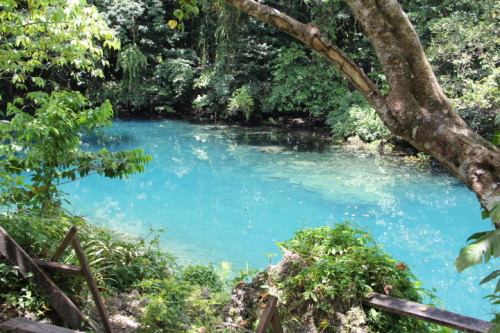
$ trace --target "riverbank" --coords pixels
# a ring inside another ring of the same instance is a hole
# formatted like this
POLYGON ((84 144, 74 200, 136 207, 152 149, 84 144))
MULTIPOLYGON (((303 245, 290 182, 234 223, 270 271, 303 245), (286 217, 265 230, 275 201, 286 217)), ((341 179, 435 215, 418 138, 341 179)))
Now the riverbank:
MULTIPOLYGON (((206 125, 239 127, 257 130, 261 129, 266 130, 276 130, 284 134, 289 134, 287 140, 281 140, 278 144, 285 146, 292 146, 302 145, 296 149, 317 149, 331 144, 344 145, 350 149, 376 152, 380 154, 390 154, 399 156, 402 158, 408 157, 406 161, 420 163, 421 159, 418 157, 419 151, 405 141, 395 136, 391 136, 383 140, 376 140, 372 142, 365 142, 357 137, 350 137, 345 140, 333 139, 330 127, 325 123, 325 119, 320 117, 311 117, 307 112, 285 113, 278 113, 266 114, 266 118, 250 121, 237 121, 233 119, 224 119, 217 116, 217 114, 210 114, 191 110, 180 112, 149 112, 141 113, 141 117, 127 115, 125 112, 120 113, 116 120, 132 121, 136 120, 143 121, 151 120, 155 121, 162 120, 167 120, 182 121, 199 125, 206 125)), ((433 159, 429 159, 427 165, 431 167, 440 167, 438 163, 433 159)))

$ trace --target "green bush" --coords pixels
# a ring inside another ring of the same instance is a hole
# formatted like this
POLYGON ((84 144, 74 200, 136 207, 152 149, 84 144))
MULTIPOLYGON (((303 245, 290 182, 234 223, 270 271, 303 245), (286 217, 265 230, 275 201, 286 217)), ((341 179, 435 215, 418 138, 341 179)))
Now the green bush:
MULTIPOLYGON (((0 224, 31 257, 46 259, 50 257, 55 251, 71 226, 76 226, 78 230, 78 236, 99 289, 112 293, 117 290, 124 291, 130 290, 135 282, 145 279, 164 278, 170 275, 174 265, 173 258, 159 249, 157 238, 150 240, 135 238, 114 232, 108 229, 89 225, 81 218, 62 215, 50 217, 42 217, 25 212, 12 215, 6 214, 0 215, 0 224)), ((25 299, 29 296, 30 303, 38 305, 45 300, 41 295, 35 294, 27 295, 25 290, 31 290, 26 279, 22 279, 14 273, 4 274, 0 282, 0 304, 20 295, 25 295, 18 299, 25 299)), ((53 278, 57 285, 73 299, 83 302, 90 297, 84 278, 65 275, 54 275, 53 278)), ((79 265, 74 251, 69 247, 64 253, 59 262, 79 265)), ((4 271, 14 271, 4 258, 0 258, 0 273, 4 271)), ((19 306, 18 310, 29 310, 34 313, 32 308, 19 304, 13 306, 19 306)), ((49 307, 37 306, 38 311, 49 307)))
POLYGON ((304 47, 298 44, 294 44, 290 47, 283 47, 278 50, 276 58, 273 62, 272 82, 270 87, 271 91, 263 105, 264 112, 278 111, 281 112, 307 112, 313 116, 324 116, 333 110, 337 109, 338 105, 337 100, 349 91, 346 83, 336 69, 319 56, 315 54, 309 56, 304 47))
POLYGON ((224 109, 225 104, 226 106, 231 94, 231 87, 234 80, 234 76, 230 74, 224 74, 221 69, 217 68, 215 70, 203 72, 198 79, 195 80, 194 87, 195 89, 199 89, 200 94, 193 102, 193 107, 211 113, 222 113, 224 109))
MULTIPOLYGON (((416 287, 417 281, 406 265, 393 259, 378 246, 369 234, 348 224, 337 224, 333 227, 322 227, 298 231, 294 238, 281 244, 283 250, 294 252, 302 258, 296 265, 293 275, 282 279, 271 275, 266 286, 270 291, 274 288, 281 294, 280 300, 284 305, 283 315, 286 322, 299 319, 301 309, 309 309, 313 314, 316 326, 326 330, 334 325, 332 318, 338 311, 346 313, 360 305, 367 293, 373 291, 397 297, 416 302, 422 303, 421 290, 416 287)), ((424 332, 429 330, 424 322, 406 317, 365 308, 366 326, 375 332, 424 332)))
POLYGON ((385 126, 373 109, 359 92, 347 92, 337 100, 337 108, 329 112, 327 116, 326 122, 331 128, 333 137, 340 139, 345 139, 356 136, 366 142, 370 142, 387 138, 391 135, 389 130, 385 126))
POLYGON ((25 278, 21 276, 16 267, 2 262, 0 257, 0 301, 2 305, 2 312, 7 314, 10 310, 15 313, 20 312, 29 312, 38 315, 42 315, 46 309, 44 306, 46 304, 46 300, 42 297, 37 297, 34 292, 36 287, 33 283, 29 283, 25 278))
POLYGON ((244 115, 246 120, 248 121, 253 111, 254 103, 252 96, 248 92, 248 86, 244 86, 234 91, 231 98, 229 98, 227 107, 225 108, 228 114, 234 116, 238 112, 242 112, 244 115))
POLYGON ((228 301, 228 293, 224 291, 215 291, 201 284, 206 282, 210 284, 215 283, 211 278, 205 280, 201 274, 206 271, 212 277, 216 276, 213 270, 207 266, 190 266, 179 274, 163 279, 154 279, 141 281, 135 285, 141 293, 143 298, 147 303, 139 319, 142 325, 140 332, 213 332, 217 331, 215 324, 221 321, 220 315, 221 309, 228 301))
POLYGON ((467 123, 476 131, 490 140, 493 132, 494 120, 497 113, 500 100, 500 91, 498 87, 500 72, 498 65, 500 59, 499 44, 492 36, 498 35, 498 21, 497 14, 500 7, 498 1, 490 0, 476 2, 456 1, 443 1, 441 5, 451 11, 449 15, 430 20, 426 26, 432 35, 432 39, 426 51, 434 68, 439 81, 454 108, 467 123))
POLYGON ((149 163, 153 157, 144 154, 142 149, 124 150, 113 152, 103 149, 97 152, 85 151, 82 146, 81 136, 98 133, 98 130, 111 125, 111 119, 113 112, 111 104, 108 100, 98 107, 93 107, 91 102, 79 92, 62 91, 49 94, 42 92, 29 92, 24 99, 19 98, 13 103, 9 103, 5 115, 10 117, 10 122, 3 122, 0 127, 0 141, 5 144, 0 144, 0 205, 12 206, 24 209, 39 209, 38 213, 50 215, 52 210, 58 211, 66 195, 59 187, 63 184, 91 175, 96 174, 111 178, 123 178, 137 172, 143 172, 145 164, 149 163), (26 105, 34 106, 30 113, 26 111, 26 105), (23 181, 26 177, 30 181, 23 181))
MULTIPOLYGON (((65 216, 42 217, 25 212, 12 215, 6 214, 0 215, 0 224, 31 257, 48 258, 53 254, 71 226, 78 227, 78 236, 97 284, 104 296, 130 291, 136 287, 146 302, 138 319, 141 324, 140 332, 196 332, 199 327, 206 327, 205 332, 210 332, 217 322, 221 321, 219 316, 222 306, 227 303, 228 293, 223 287, 224 268, 219 275, 213 266, 187 266, 178 271, 172 256, 159 250, 158 237, 136 238, 87 224, 82 218, 65 216)), ((14 313, 29 312, 41 319, 50 314, 48 303, 44 296, 37 293, 35 288, 24 278, 20 276, 14 266, 7 263, 5 258, 0 257, 0 304, 6 304, 6 308, 14 313)), ((83 309, 90 309, 93 303, 88 303, 91 298, 86 282, 82 277, 55 274, 51 277, 60 288, 83 309)), ((68 247, 59 262, 80 265, 73 250, 68 247)), ((154 236, 156 231, 151 229, 150 236, 154 236)))
POLYGON ((211 289, 218 290, 222 290, 222 283, 213 266, 207 265, 192 265, 184 267, 181 271, 181 275, 184 280, 200 286, 205 286, 211 289))

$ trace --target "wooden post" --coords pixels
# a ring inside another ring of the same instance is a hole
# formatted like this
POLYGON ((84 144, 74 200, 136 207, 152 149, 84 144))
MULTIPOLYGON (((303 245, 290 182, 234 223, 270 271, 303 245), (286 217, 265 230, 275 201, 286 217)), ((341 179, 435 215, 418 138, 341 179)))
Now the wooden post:
POLYGON ((80 242, 77 236, 75 234, 72 238, 72 244, 76 253, 78 259, 80 263, 83 273, 93 297, 97 308, 101 318, 106 332, 109 333, 113 333, 113 330, 109 321, 109 317, 107 312, 102 298, 99 292, 96 284, 94 280, 89 266, 85 256, 80 242))
POLYGON ((451 312, 417 303, 408 301, 377 293, 372 293, 362 302, 366 305, 406 316, 411 317, 444 326, 464 332, 481 333, 485 333, 496 324, 451 312))
POLYGON ((2 227, 0 227, 0 253, 4 255, 12 264, 19 267, 18 271, 25 277, 30 273, 33 275, 26 279, 33 282, 43 291, 49 296, 49 302, 54 309, 59 313, 64 321, 73 329, 79 329, 87 325, 96 331, 96 327, 89 321, 85 317, 75 305, 62 291, 59 287, 57 287, 45 273, 28 255, 2 227))
POLYGON ((51 261, 57 262, 60 258, 65 249, 66 249, 71 242, 73 238, 76 234, 78 229, 74 226, 72 226, 63 240, 54 254, 51 259, 51 261))
POLYGON ((280 320, 277 307, 278 298, 274 296, 270 296, 268 302, 267 306, 262 315, 256 333, 264 333, 271 323, 272 329, 274 333, 283 333, 283 329, 280 320))

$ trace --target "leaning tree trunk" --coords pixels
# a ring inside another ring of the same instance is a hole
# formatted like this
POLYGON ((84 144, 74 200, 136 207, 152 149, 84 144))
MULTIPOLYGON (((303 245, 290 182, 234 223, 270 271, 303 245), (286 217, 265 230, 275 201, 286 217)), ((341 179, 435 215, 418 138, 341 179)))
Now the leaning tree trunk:
MULTIPOLYGON (((389 130, 407 141, 420 150, 429 154, 445 166, 452 172, 476 194, 484 208, 490 210, 500 199, 500 151, 472 130, 454 110, 441 89, 426 57, 419 39, 412 25, 397 0, 345 0, 362 26, 378 56, 390 87, 390 92, 385 96, 356 64, 324 37, 315 25, 301 23, 281 12, 252 0, 224 0, 229 4, 288 33, 321 54, 339 69, 355 88, 362 93, 371 104, 389 130)), ((498 228, 500 221, 495 221, 498 228)))

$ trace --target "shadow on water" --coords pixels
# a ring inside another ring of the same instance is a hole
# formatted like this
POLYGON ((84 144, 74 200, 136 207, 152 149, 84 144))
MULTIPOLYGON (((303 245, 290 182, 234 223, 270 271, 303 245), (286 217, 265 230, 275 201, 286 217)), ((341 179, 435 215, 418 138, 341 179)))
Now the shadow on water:
POLYGON ((114 150, 118 150, 125 146, 133 146, 137 145, 137 142, 133 135, 126 133, 116 133, 112 134, 104 133, 100 135, 96 134, 86 135, 81 135, 80 139, 82 140, 83 146, 89 149, 99 149, 102 147, 107 147, 105 148, 112 151, 114 150))

